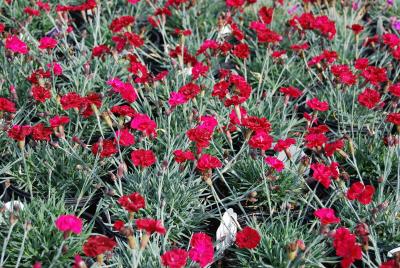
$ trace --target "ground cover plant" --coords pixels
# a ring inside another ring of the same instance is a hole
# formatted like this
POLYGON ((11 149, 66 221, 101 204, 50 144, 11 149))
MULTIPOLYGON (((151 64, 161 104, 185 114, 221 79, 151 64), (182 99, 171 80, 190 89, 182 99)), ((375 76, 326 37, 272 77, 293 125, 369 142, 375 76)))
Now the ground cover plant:
POLYGON ((395 1, 271 0, 46 0, 3 0, 0 6, 0 267, 286 267, 400 267, 400 152, 399 148, 400 118, 400 3, 395 1))

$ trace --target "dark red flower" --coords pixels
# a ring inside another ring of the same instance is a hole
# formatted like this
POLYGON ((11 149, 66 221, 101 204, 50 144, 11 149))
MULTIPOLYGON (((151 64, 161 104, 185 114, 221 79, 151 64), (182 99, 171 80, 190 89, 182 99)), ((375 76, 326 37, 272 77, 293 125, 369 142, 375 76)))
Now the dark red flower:
POLYGON ((98 142, 92 146, 92 153, 96 155, 99 153, 101 158, 109 157, 117 153, 118 151, 113 140, 103 140, 98 142))
POLYGON ((14 125, 7 133, 9 137, 17 141, 24 141, 27 136, 31 134, 32 130, 32 127, 28 125, 14 125))
POLYGON ((373 89, 367 88, 363 91, 363 92, 358 95, 358 102, 363 106, 369 109, 376 107, 376 106, 380 101, 381 100, 379 92, 373 89))
POLYGON ((135 20, 136 19, 132 16, 121 16, 121 17, 114 19, 111 23, 109 27, 110 30, 115 33, 120 31, 124 28, 133 24, 135 20))
POLYGON ((48 127, 47 127, 42 123, 40 123, 32 127, 32 135, 34 140, 44 140, 49 141, 50 139, 50 137, 53 132, 52 128, 48 127))
POLYGON ((33 98, 37 101, 41 102, 42 103, 46 101, 46 100, 51 98, 51 91, 41 86, 32 86, 31 90, 32 92, 33 98))
POLYGON ((237 45, 236 44, 233 50, 233 54, 237 57, 241 59, 245 59, 249 57, 250 54, 249 47, 248 45, 244 43, 241 43, 237 45))
POLYGON ((122 196, 118 199, 118 203, 126 210, 129 212, 137 212, 141 209, 145 208, 145 199, 139 193, 135 192, 133 193, 128 195, 124 195, 122 196))
POLYGON ((0 97, 0 111, 12 113, 16 112, 16 108, 14 103, 8 99, 6 98, 0 97))
POLYGON ((144 167, 148 167, 156 163, 156 158, 152 150, 138 149, 136 150, 131 152, 131 159, 133 163, 135 166, 144 167))
POLYGON ((182 151, 184 150, 176 150, 172 153, 174 154, 174 158, 177 163, 182 163, 188 161, 193 161, 195 158, 193 154, 190 150, 182 151))
POLYGON ((101 235, 93 235, 95 236, 90 236, 88 240, 84 243, 83 247, 83 251, 86 256, 91 257, 95 257, 99 255, 103 254, 107 251, 112 251, 113 249, 117 244, 113 238, 109 238, 105 236, 101 235))
POLYGON ((272 21, 274 10, 274 8, 272 7, 269 8, 264 6, 263 7, 262 6, 258 12, 258 16, 261 21, 266 24, 270 24, 272 21))
POLYGON ((236 242, 235 240, 236 246, 240 248, 253 249, 257 247, 261 240, 261 236, 259 235, 258 231, 250 227, 246 226, 241 231, 237 232, 236 237, 236 242))

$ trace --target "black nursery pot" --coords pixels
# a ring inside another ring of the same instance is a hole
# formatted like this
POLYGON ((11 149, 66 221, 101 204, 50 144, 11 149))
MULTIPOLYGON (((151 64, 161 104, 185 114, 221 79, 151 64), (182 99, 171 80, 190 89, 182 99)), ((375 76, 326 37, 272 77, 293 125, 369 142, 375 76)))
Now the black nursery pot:
MULTIPOLYGON (((7 203, 13 199, 25 200, 26 202, 30 202, 32 197, 29 193, 22 190, 15 186, 11 185, 7 187, 4 182, 2 183, 0 189, 3 194, 2 201, 7 203)), ((85 196, 79 199, 75 198, 64 198, 64 202, 66 206, 75 206, 78 208, 82 208, 86 206, 90 208, 96 207, 103 195, 101 191, 97 191, 94 195, 90 197, 89 196, 85 196)))

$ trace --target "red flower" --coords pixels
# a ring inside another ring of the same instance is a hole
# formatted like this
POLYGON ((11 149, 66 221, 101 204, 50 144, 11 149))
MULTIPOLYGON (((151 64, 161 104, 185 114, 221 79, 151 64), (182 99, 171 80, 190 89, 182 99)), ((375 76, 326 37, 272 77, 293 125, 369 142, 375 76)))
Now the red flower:
POLYGON ((261 238, 261 237, 258 232, 258 231, 250 227, 247 226, 237 233, 235 242, 238 247, 240 248, 253 249, 257 247, 260 242, 261 238))
POLYGON ((354 67, 358 70, 364 70, 367 66, 368 68, 369 62, 368 58, 361 58, 357 59, 354 63, 354 67))
POLYGON ((70 92, 62 96, 60 100, 61 105, 64 110, 68 110, 73 108, 77 108, 79 109, 85 101, 81 96, 74 92, 70 92))
POLYGON ((195 158, 193 154, 190 150, 182 151, 184 150, 176 150, 172 153, 174 154, 174 158, 177 163, 182 163, 188 161, 193 161, 195 158))
POLYGON ((311 149, 312 148, 320 147, 328 141, 327 137, 322 133, 309 133, 304 137, 305 143, 306 141, 306 147, 311 149))
POLYGON ((326 156, 330 157, 338 150, 343 148, 344 147, 344 143, 342 139, 329 143, 326 143, 324 148, 326 155, 326 156))
POLYGON ((392 260, 389 260, 383 263, 378 267, 380 268, 397 268, 397 265, 394 259, 390 259, 392 260))
POLYGON ((302 94, 303 92, 297 88, 290 86, 288 87, 283 87, 279 89, 279 91, 287 96, 291 97, 295 99, 299 98, 302 94))
POLYGON ((201 76, 205 77, 209 69, 210 68, 206 65, 201 63, 202 62, 197 62, 192 68, 191 73, 193 81, 194 80, 198 79, 201 76))
POLYGON ((182 94, 185 97, 186 101, 187 101, 194 98, 199 94, 201 90, 199 86, 193 83, 189 83, 181 87, 178 91, 178 93, 182 94))
POLYGON ((330 179, 332 175, 331 168, 321 163, 315 163, 310 165, 313 172, 312 177, 316 180, 320 182, 325 188, 329 188, 331 181, 330 179))
POLYGON ((32 131, 32 127, 28 125, 14 125, 7 133, 9 137, 17 141, 24 141, 26 137, 26 136, 30 135, 32 131))
POLYGON ((261 21, 265 24, 270 24, 272 21, 274 10, 274 8, 268 8, 264 6, 263 7, 262 6, 258 12, 258 16, 261 21))
POLYGON ((353 200, 357 199, 360 203, 366 205, 370 203, 375 192, 375 188, 371 185, 365 185, 361 182, 357 182, 353 184, 352 184, 348 191, 346 195, 349 200, 353 200))
POLYGON ((121 116, 126 116, 133 117, 136 113, 136 112, 131 106, 127 105, 120 105, 118 106, 113 106, 110 110, 112 113, 121 116))
POLYGON ((143 230, 144 230, 150 235, 156 232, 163 235, 164 234, 166 233, 166 230, 159 220, 151 219, 147 218, 143 219, 137 219, 135 222, 138 229, 143 230))
POLYGON ((279 139, 276 144, 275 143, 274 149, 276 152, 280 152, 284 150, 289 148, 292 145, 296 144, 296 140, 292 138, 288 138, 284 140, 279 139))
POLYGON ((156 124, 148 115, 144 114, 135 114, 134 118, 133 119, 130 124, 130 128, 138 130, 142 132, 147 136, 156 136, 156 129, 157 125, 156 124))
POLYGON ((204 267, 206 266, 213 261, 214 254, 214 250, 212 240, 209 236, 203 233, 195 233, 192 237, 190 242, 191 248, 189 252, 189 257, 194 261, 198 263, 199 263, 200 267, 204 267))
POLYGON ((353 24, 352 26, 351 24, 351 29, 354 33, 356 35, 360 34, 364 29, 364 27, 362 25, 358 24, 353 24))
POLYGON ((156 158, 154 154, 151 150, 138 149, 136 150, 131 152, 131 159, 133 163, 135 166, 144 167, 148 167, 152 165, 156 162, 156 158))
POLYGON ((260 149, 264 151, 268 150, 271 146, 273 141, 273 139, 267 132, 260 130, 262 131, 256 131, 256 133, 250 138, 249 142, 249 146, 253 148, 260 149))
POLYGON ((267 165, 274 169, 278 172, 281 172, 284 168, 285 166, 283 162, 277 158, 275 157, 270 156, 265 158, 265 163, 266 161, 267 165))
POLYGON ((125 226, 125 222, 121 220, 116 220, 113 225, 113 228, 118 231, 122 231, 120 230, 125 226))
POLYGON ((23 9, 24 13, 28 14, 28 15, 37 17, 40 16, 40 11, 32 8, 31 7, 27 7, 23 9))
POLYGON ((387 76, 386 69, 384 68, 380 68, 373 66, 368 66, 362 71, 361 76, 365 78, 365 80, 372 84, 376 86, 380 84, 378 83, 382 83, 387 81, 387 76))
POLYGON ((343 227, 339 227, 335 232, 333 237, 334 241, 333 240, 333 245, 336 251, 336 255, 342 257, 341 266, 344 268, 350 267, 352 263, 356 260, 362 260, 362 251, 361 246, 356 243, 356 236, 350 232, 347 228, 343 227))
POLYGON ((331 67, 331 71, 340 82, 346 85, 352 85, 356 83, 357 79, 357 78, 351 71, 348 65, 334 65, 331 67))
POLYGON ((226 0, 226 4, 228 7, 232 7, 239 8, 243 6, 245 4, 245 0, 226 0))
POLYGON ((103 141, 98 141, 97 143, 93 145, 92 149, 92 153, 96 155, 100 152, 100 157, 102 158, 109 157, 117 153, 118 151, 113 140, 101 140, 103 141))
POLYGON ((211 169, 219 168, 223 165, 222 164, 219 159, 211 155, 207 154, 203 154, 198 160, 197 165, 197 169, 203 172, 204 172, 211 169))
POLYGON ((135 88, 129 83, 125 83, 120 80, 117 78, 113 78, 106 83, 111 86, 112 86, 114 91, 119 93, 123 99, 130 103, 134 102, 137 98, 137 94, 135 88))
POLYGON ((50 125, 52 128, 59 127, 57 126, 68 124, 70 120, 68 116, 57 116, 59 115, 55 116, 49 120, 50 125))
POLYGON ((92 56, 95 57, 101 57, 106 54, 110 54, 111 52, 110 48, 106 45, 99 45, 97 46, 92 48, 92 56))
POLYGON ((314 216, 318 218, 323 226, 324 225, 339 223, 340 222, 340 218, 336 217, 335 214, 334 210, 330 208, 322 208, 320 209, 319 209, 314 212, 314 216))
POLYGON ((244 118, 242 122, 245 127, 250 129, 254 131, 260 131, 269 132, 271 129, 271 125, 269 121, 265 118, 261 118, 254 116, 248 116, 244 118))
POLYGON ((145 199, 138 193, 137 192, 130 194, 121 196, 118 200, 118 202, 123 208, 129 212, 138 212, 140 209, 145 208, 145 199))
POLYGON ((400 113, 391 113, 387 115, 386 120, 388 122, 392 123, 396 125, 400 125, 400 113))
POLYGON ((101 235, 97 235, 93 236, 90 236, 88 240, 84 243, 83 247, 83 251, 86 256, 91 257, 95 257, 99 255, 103 254, 107 251, 111 251, 117 244, 113 238, 109 238, 105 236, 101 235))
POLYGON ((248 45, 244 43, 239 43, 241 44, 235 45, 233 52, 233 54, 237 57, 241 59, 245 59, 249 57, 250 53, 248 45))
POLYGON ((114 19, 111 23, 109 27, 110 30, 115 33, 120 31, 124 28, 134 23, 135 19, 133 16, 121 16, 121 17, 114 19))
POLYGON ((393 95, 397 97, 400 97, 400 83, 395 83, 397 84, 393 84, 389 86, 389 92, 393 95))
POLYGON ((5 42, 5 48, 10 50, 15 53, 26 54, 28 53, 29 49, 25 43, 19 39, 16 35, 12 35, 7 38, 5 42))
POLYGON ((188 255, 188 254, 185 250, 181 249, 174 249, 169 251, 168 251, 161 255, 162 263, 165 266, 171 268, 181 268, 185 266, 187 261, 188 255))
POLYGON ((37 101, 44 103, 46 100, 51 98, 51 91, 41 86, 32 86, 31 90, 32 92, 33 98, 37 101))
POLYGON ((12 113, 16 112, 15 104, 11 101, 6 98, 4 98, 0 97, 0 111, 2 111, 12 113))
POLYGON ((358 102, 363 106, 369 109, 371 109, 375 107, 380 101, 380 96, 379 92, 373 89, 368 88, 358 95, 358 102))
POLYGON ((115 132, 115 142, 116 144, 120 144, 122 146, 130 146, 135 144, 135 139, 134 135, 132 135, 128 129, 122 129, 115 132))
POLYGON ((329 108, 329 104, 327 102, 318 100, 318 98, 314 98, 306 101, 306 104, 312 109, 318 111, 327 111, 329 108))
POLYGON ((52 128, 46 127, 45 126, 43 123, 40 123, 32 127, 32 135, 34 140, 44 140, 49 141, 52 133, 52 128))
POLYGON ((48 49, 52 49, 56 47, 58 43, 58 41, 50 37, 44 37, 39 40, 40 44, 39 43, 39 48, 43 50, 48 49))

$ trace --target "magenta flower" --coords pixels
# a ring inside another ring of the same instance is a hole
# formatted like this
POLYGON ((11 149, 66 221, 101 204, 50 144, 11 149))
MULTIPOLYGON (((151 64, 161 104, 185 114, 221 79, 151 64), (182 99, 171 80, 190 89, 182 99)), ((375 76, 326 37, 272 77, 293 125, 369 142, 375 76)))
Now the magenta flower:
POLYGON ((55 222, 56 228, 60 231, 64 232, 65 233, 69 233, 80 234, 82 231, 83 224, 82 220, 74 215, 60 215, 55 222))
POLYGON ((15 35, 12 35, 6 39, 5 44, 6 49, 8 49, 15 53, 26 54, 27 54, 29 50, 27 45, 15 35))

